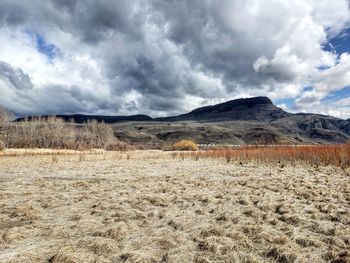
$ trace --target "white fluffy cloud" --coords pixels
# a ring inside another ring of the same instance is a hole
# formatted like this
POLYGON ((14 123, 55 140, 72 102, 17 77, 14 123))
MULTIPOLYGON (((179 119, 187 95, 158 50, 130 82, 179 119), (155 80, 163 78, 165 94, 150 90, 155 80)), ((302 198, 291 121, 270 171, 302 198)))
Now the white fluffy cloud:
POLYGON ((266 95, 276 101, 282 99, 295 99, 294 110, 334 114, 343 117, 350 117, 349 111, 335 104, 325 107, 321 102, 329 94, 350 85, 350 60, 347 52, 340 56, 323 48, 329 39, 337 36, 350 26, 349 2, 345 0, 299 0, 287 1, 269 0, 263 1, 251 0, 243 1, 239 0, 207 1, 194 0, 166 1, 161 0, 113 1, 73 0, 69 1, 5 0, 0 3, 0 72, 0 105, 21 115, 43 113, 68 113, 125 114, 145 113, 157 116, 180 113, 202 105, 240 97, 266 95), (311 86, 311 90, 303 89, 311 86))

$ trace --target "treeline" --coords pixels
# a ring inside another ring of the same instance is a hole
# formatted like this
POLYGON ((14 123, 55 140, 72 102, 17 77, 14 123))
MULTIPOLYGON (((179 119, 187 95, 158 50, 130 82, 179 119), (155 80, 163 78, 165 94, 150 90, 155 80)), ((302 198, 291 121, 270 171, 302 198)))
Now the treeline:
POLYGON ((62 119, 54 117, 42 118, 38 117, 30 120, 24 120, 20 122, 11 122, 11 115, 2 109, 0 109, 0 147, 13 148, 42 148, 65 149, 70 149, 85 150, 93 148, 101 148, 111 150, 121 150, 126 149, 126 144, 117 140, 110 125, 93 120, 79 125, 71 122, 66 122, 62 119))

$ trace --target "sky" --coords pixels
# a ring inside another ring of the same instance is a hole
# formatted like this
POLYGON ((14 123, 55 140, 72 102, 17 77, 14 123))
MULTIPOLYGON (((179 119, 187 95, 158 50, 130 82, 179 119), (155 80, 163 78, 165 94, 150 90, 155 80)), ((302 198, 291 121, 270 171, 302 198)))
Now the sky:
POLYGON ((0 106, 20 116, 39 114, 94 114, 117 115, 147 114, 154 117, 180 114, 201 106, 214 104, 233 99, 257 96, 268 96, 276 105, 290 112, 306 112, 326 114, 341 118, 350 118, 350 12, 348 0, 122 0, 25 0, 0 0, 0 106))

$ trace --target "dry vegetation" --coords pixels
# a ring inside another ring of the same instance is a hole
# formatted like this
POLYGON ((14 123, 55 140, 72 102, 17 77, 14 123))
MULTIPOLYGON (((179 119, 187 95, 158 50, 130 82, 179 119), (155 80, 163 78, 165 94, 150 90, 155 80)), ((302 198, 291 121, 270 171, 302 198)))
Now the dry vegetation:
POLYGON ((173 158, 171 153, 156 151, 135 151, 131 152, 106 152, 96 155, 55 155, 55 160, 49 156, 0 157, 0 263, 51 262, 55 263, 156 262, 194 262, 198 263, 219 262, 322 262, 343 263, 350 262, 350 180, 348 168, 341 169, 337 166, 320 166, 316 169, 304 162, 296 164, 287 161, 284 166, 280 164, 249 162, 227 162, 223 159, 212 158, 184 159, 173 158))
POLYGON ((198 149, 197 144, 191 140, 181 140, 181 141, 174 143, 172 149, 178 151, 197 151, 198 149))
POLYGON ((77 150, 55 149, 5 149, 1 151, 0 152, 0 157, 20 157, 27 156, 53 156, 74 155, 88 155, 105 154, 106 152, 105 150, 101 149, 92 149, 81 151, 82 150, 77 150))
POLYGON ((2 108, 0 106, 0 127, 9 122, 10 122, 11 118, 12 120, 12 115, 6 111, 2 108))
POLYGON ((99 123, 95 121, 90 121, 80 126, 65 122, 61 119, 53 117, 49 117, 48 119, 38 118, 30 121, 16 122, 9 123, 3 126, 1 134, 3 140, 7 148, 43 148, 66 149, 79 149, 104 148, 115 141, 112 128, 108 125, 103 123, 99 123))
POLYGON ((293 164, 302 163, 314 166, 329 165, 339 166, 343 168, 350 166, 350 144, 343 144, 341 145, 324 145, 302 146, 286 146, 264 147, 240 147, 235 149, 223 148, 201 151, 194 153, 182 153, 177 155, 183 159, 185 157, 191 157, 196 159, 203 158, 213 158, 224 159, 228 162, 232 161, 243 162, 268 163, 293 164))
POLYGON ((3 141, 0 140, 0 151, 4 150, 5 149, 5 145, 3 141))
POLYGON ((95 148, 114 150, 127 150, 130 146, 124 142, 118 141, 114 134, 112 127, 110 125, 92 120, 80 125, 66 122, 62 119, 54 117, 42 118, 38 117, 30 120, 26 120, 19 122, 11 122, 11 115, 2 109, 0 107, 0 150, 4 148, 29 148, 66 149, 85 150, 95 148))
POLYGON ((5 144, 3 140, 2 141, 1 131, 5 125, 7 125, 10 121, 11 119, 11 115, 2 108, 0 106, 0 151, 4 150, 5 148, 5 144))

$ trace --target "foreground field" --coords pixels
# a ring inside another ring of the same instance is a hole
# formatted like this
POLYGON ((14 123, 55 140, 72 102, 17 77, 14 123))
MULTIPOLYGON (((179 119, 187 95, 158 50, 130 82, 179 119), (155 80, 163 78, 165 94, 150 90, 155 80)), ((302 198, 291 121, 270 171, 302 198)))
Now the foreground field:
POLYGON ((223 159, 210 159, 174 158, 173 154, 157 151, 138 151, 124 154, 112 152, 102 154, 12 157, 0 156, 0 262, 61 262, 65 263, 114 262, 201 262, 350 262, 350 180, 349 171, 331 166, 313 168, 307 165, 265 164, 227 162, 223 159))

